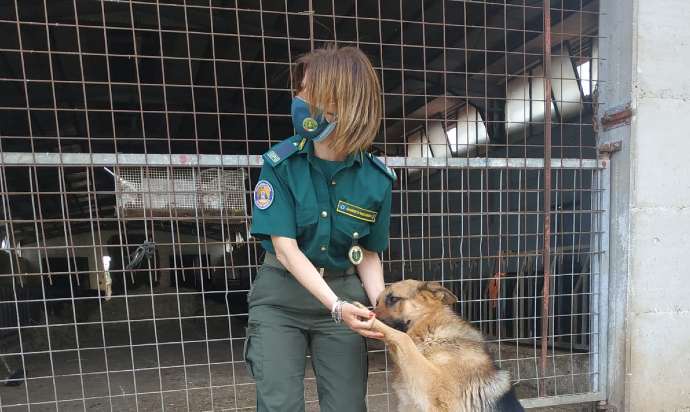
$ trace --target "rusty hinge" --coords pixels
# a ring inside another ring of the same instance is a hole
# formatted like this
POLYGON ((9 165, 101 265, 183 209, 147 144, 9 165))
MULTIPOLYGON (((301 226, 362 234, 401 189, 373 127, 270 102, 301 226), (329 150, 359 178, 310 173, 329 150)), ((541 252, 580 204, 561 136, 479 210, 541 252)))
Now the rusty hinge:
POLYGON ((622 148, 622 141, 615 141, 613 142, 601 144, 597 146, 598 156, 599 161, 601 162, 600 167, 607 167, 611 157, 612 153, 620 151, 622 148))
POLYGON ((633 113, 632 109, 629 103, 624 106, 615 108, 605 113, 601 118, 599 123, 604 131, 616 128, 621 126, 630 124, 633 113))
POLYGON ((618 140, 620 141, 616 141, 608 143, 601 144, 597 146, 598 152, 601 154, 606 154, 608 155, 615 152, 622 150, 622 141, 618 140))

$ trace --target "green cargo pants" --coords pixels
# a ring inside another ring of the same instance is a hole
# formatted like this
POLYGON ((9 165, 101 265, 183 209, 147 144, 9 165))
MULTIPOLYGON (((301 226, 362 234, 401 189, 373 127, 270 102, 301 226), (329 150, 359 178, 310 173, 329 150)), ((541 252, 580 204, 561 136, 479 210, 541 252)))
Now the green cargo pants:
MULTIPOLYGON (((317 300, 287 271, 264 264, 259 269, 256 280, 249 294, 249 321, 245 346, 245 359, 250 371, 256 382, 257 412, 304 412, 304 378, 307 349, 310 349, 315 376, 321 412, 358 412, 367 411, 365 402, 368 367, 365 339, 351 330, 344 324, 336 324, 332 319, 329 311, 317 300)), ((357 274, 332 276, 327 273, 324 278, 340 299, 354 300, 367 304, 368 299, 357 274)))

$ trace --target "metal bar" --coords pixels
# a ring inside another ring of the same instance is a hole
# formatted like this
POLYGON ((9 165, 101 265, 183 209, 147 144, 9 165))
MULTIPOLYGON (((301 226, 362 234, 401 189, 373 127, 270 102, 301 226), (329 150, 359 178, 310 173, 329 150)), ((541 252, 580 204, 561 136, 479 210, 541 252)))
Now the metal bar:
POLYGON ((521 399, 520 402, 524 408, 538 408, 563 405, 596 402, 601 400, 605 400, 605 395, 600 392, 589 393, 570 395, 562 395, 549 397, 545 397, 525 399, 521 399))
POLYGON ((609 272, 610 268, 609 257, 609 239, 611 188, 611 163, 609 153, 601 153, 599 159, 602 169, 597 172, 597 186, 599 190, 596 195, 596 207, 601 208, 602 212, 593 218, 597 223, 597 235, 593 235, 594 248, 602 252, 592 262, 593 287, 598 287, 597 293, 593 293, 592 308, 598 311, 593 318, 593 326, 598 332, 592 339, 589 347, 597 347, 598 353, 590 356, 591 368, 599 373, 592 375, 592 389, 604 394, 608 394, 608 331, 609 326, 608 299, 609 272))
MULTIPOLYGON (((6 152, 0 154, 0 165, 9 166, 34 165, 43 166, 139 166, 162 167, 171 166, 194 167, 260 167, 263 163, 262 157, 258 155, 245 155, 165 154, 113 153, 42 153, 20 152, 6 152)), ((381 160, 391 167, 421 167, 428 168, 445 167, 457 169, 544 169, 545 160, 538 158, 487 158, 483 157, 465 158, 430 158, 378 156, 381 160)), ((550 160, 550 168, 555 169, 600 169, 597 159, 555 158, 550 160)))
POLYGON ((307 10, 309 21, 309 34, 310 50, 314 50, 314 17, 313 0, 309 0, 308 5, 308 12, 307 10))
POLYGON ((546 374, 549 330, 550 269, 551 257, 550 245, 551 241, 551 153, 551 109, 552 101, 551 78, 551 17, 550 0, 544 0, 543 8, 544 28, 544 55, 543 59, 544 71, 544 160, 544 196, 543 203, 544 219, 543 252, 543 292, 541 326, 541 371, 542 379, 540 383, 541 395, 545 396, 546 392, 545 379, 546 374))

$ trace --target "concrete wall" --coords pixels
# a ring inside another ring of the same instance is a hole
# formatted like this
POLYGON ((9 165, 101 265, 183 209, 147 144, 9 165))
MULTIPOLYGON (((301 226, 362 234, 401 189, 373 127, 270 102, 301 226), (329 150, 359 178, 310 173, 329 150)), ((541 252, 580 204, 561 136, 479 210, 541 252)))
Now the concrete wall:
POLYGON ((637 0, 634 19, 633 90, 632 96, 636 114, 632 125, 631 148, 630 237, 630 271, 628 321, 629 346, 628 351, 628 411, 677 411, 690 409, 690 351, 688 347, 690 340, 690 281, 685 260, 690 244, 690 141, 687 131, 687 121, 690 110, 690 77, 687 70, 690 65, 690 3, 686 0, 637 0))
POLYGON ((601 66, 604 83, 600 91, 600 115, 617 106, 630 102, 634 110, 632 125, 600 133, 600 143, 622 140, 623 150, 612 157, 611 170, 612 180, 609 308, 610 312, 608 402, 618 410, 633 411, 690 411, 690 386, 688 382, 690 329, 690 303, 687 298, 690 288, 684 259, 690 240, 690 166, 688 162, 690 147, 685 125, 690 109, 690 76, 686 75, 690 62, 690 24, 690 2, 683 0, 636 0, 632 2, 602 2, 602 56, 607 59, 601 66))

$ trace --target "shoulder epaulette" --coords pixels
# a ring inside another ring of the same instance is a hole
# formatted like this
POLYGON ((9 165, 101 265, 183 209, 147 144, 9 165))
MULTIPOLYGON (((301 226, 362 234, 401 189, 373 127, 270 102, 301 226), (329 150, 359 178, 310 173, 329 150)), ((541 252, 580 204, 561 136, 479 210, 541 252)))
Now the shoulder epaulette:
POLYGON ((398 178, 394 170, 388 166, 376 156, 371 154, 372 153, 367 153, 367 156, 372 162, 375 165, 387 176, 394 181, 398 178))
POLYGON ((275 166, 303 148, 306 140, 297 135, 286 139, 279 143, 273 146, 270 150, 263 154, 262 158, 273 166, 275 166))

